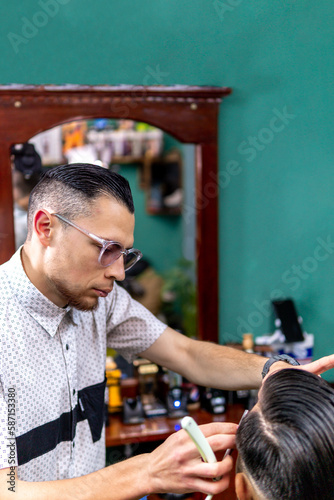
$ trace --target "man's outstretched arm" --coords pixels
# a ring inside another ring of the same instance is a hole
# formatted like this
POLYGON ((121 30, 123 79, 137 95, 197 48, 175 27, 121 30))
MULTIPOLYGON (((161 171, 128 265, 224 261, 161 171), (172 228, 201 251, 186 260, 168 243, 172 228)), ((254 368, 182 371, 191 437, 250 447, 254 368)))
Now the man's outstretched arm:
MULTIPOLYGON (((254 354, 249 354, 240 350, 216 344, 191 339, 168 327, 164 332, 142 355, 153 362, 179 373, 192 382, 204 386, 232 390, 259 388, 262 382, 262 371, 267 358, 254 354)), ((334 354, 302 366, 303 369, 316 374, 320 374, 334 367, 334 354)), ((291 368, 291 365, 284 362, 279 361, 270 366, 269 375, 278 369, 291 368)))

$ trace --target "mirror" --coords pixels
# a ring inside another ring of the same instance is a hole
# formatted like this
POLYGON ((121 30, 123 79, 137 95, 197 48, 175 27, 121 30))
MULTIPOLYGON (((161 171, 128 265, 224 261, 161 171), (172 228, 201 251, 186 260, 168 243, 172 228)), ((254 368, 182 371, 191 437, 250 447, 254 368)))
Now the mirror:
POLYGON ((119 87, 51 86, 1 86, 0 91, 0 163, 1 173, 0 196, 0 262, 6 261, 14 251, 14 228, 12 210, 13 205, 11 171, 9 156, 10 149, 13 144, 26 142, 33 136, 42 131, 72 120, 98 118, 102 116, 113 119, 117 118, 134 120, 156 126, 185 144, 195 144, 196 222, 197 297, 198 311, 198 336, 205 340, 218 341, 218 194, 217 171, 217 120, 221 99, 232 91, 228 88, 208 87, 141 87, 123 86, 119 87))
POLYGON ((136 222, 134 246, 142 251, 144 257, 126 275, 125 280, 120 283, 132 296, 170 326, 189 336, 196 337, 196 293, 195 242, 196 236, 194 190, 194 146, 184 145, 158 128, 145 123, 126 120, 98 118, 68 122, 37 134, 24 144, 15 144, 12 148, 15 249, 24 243, 27 233, 27 214, 29 195, 43 172, 57 165, 71 163, 95 163, 120 174, 128 180, 134 198, 136 222), (186 199, 187 211, 184 218, 182 212, 183 198, 186 199))
MULTIPOLYGON (((127 119, 95 118, 97 119, 71 121, 40 133, 29 139, 29 143, 33 144, 36 152, 40 155, 44 168, 67 163, 96 163, 107 168, 111 168, 115 171, 122 171, 122 175, 129 171, 130 166, 140 168, 138 185, 145 192, 146 208, 147 212, 153 215, 180 215, 182 211, 182 151, 183 145, 178 141, 158 128, 148 124, 127 119)), ((28 164, 34 161, 27 157, 28 164)), ((23 156, 20 149, 17 154, 23 156)))
POLYGON ((68 122, 37 134, 24 144, 15 144, 12 148, 15 243, 17 248, 24 243, 27 232, 27 212, 29 195, 43 171, 56 165, 79 162, 99 164, 124 176, 130 183, 136 210, 135 245, 143 252, 143 259, 126 275, 126 279, 120 284, 136 299, 170 326, 189 336, 197 337, 196 310, 196 284, 195 242, 196 238, 194 170, 194 146, 183 144, 157 127, 127 119, 115 119, 98 118, 68 122), (188 209, 182 214, 183 198, 188 209))

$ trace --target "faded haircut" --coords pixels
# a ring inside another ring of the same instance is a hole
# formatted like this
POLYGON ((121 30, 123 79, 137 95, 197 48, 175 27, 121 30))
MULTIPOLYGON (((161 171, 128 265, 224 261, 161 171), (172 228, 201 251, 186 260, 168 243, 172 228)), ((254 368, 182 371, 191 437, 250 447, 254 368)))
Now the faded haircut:
POLYGON ((334 490, 334 389, 323 379, 306 371, 297 369, 284 369, 268 377, 261 390, 258 409, 250 412, 240 425, 237 432, 237 445, 241 467, 263 499, 270 500, 333 500, 334 490))
POLYGON ((130 213, 134 214, 134 205, 130 187, 128 181, 120 175, 102 167, 90 164, 77 163, 75 164, 63 165, 52 168, 46 172, 31 193, 29 202, 28 213, 28 233, 27 240, 31 239, 33 227, 33 219, 36 211, 51 205, 54 211, 69 219, 74 219, 80 216, 87 216, 91 215, 94 202, 101 196, 105 196, 113 198, 128 209, 130 213))

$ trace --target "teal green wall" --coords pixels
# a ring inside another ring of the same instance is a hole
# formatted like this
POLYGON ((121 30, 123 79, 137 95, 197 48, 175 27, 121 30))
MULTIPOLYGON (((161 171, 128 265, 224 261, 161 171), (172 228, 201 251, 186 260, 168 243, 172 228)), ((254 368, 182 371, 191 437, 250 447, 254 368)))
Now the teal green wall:
POLYGON ((39 14, 43 2, 33 1, 1 3, 0 14, 2 20, 0 71, 1 83, 159 84, 230 85, 235 92, 222 103, 219 141, 220 149, 220 294, 220 340, 224 342, 241 336, 240 321, 245 321, 257 335, 272 331, 272 318, 265 309, 259 314, 257 305, 271 298, 274 289, 294 298, 307 330, 315 333, 315 357, 334 352, 334 284, 334 256, 332 247, 320 252, 319 240, 333 240, 333 128, 334 106, 333 80, 334 8, 332 0, 287 0, 283 2, 268 0, 185 0, 130 0, 114 1, 58 0, 57 9, 45 18, 39 14), (46 25, 27 33, 27 20, 46 25), (284 122, 274 119, 282 111, 289 115, 284 122), (249 150, 253 136, 257 140, 256 149, 249 150), (26 37, 15 41, 11 33, 26 37))

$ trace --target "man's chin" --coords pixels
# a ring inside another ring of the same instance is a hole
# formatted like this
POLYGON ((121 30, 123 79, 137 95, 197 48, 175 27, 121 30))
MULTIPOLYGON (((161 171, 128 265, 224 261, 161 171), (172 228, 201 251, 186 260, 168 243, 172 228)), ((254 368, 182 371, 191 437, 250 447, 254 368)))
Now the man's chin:
POLYGON ((99 304, 98 299, 100 298, 95 294, 91 294, 86 290, 72 288, 68 287, 66 283, 56 278, 48 277, 50 284, 57 294, 67 305, 81 311, 92 311, 96 310, 99 304))
POLYGON ((86 312, 89 311, 93 311, 97 309, 99 304, 98 298, 95 299, 91 298, 91 300, 83 299, 77 299, 69 300, 68 305, 80 311, 86 312))

